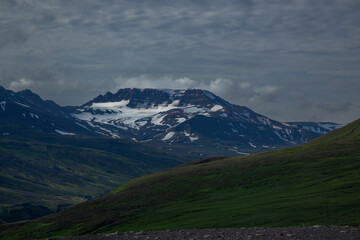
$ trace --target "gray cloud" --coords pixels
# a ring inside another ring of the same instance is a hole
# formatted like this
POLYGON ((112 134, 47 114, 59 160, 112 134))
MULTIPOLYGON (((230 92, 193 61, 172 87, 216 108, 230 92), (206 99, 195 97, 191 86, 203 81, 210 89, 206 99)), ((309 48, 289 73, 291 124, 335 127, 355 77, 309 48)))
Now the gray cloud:
POLYGON ((0 49, 7 45, 11 43, 15 45, 15 44, 19 44, 23 43, 28 39, 28 35, 25 31, 15 28, 11 29, 2 29, 0 30, 1 34, 3 37, 0 38, 0 49))
POLYGON ((9 86, 9 90, 10 89, 14 91, 22 90, 23 89, 30 88, 34 83, 35 82, 29 79, 23 78, 22 78, 19 80, 10 82, 9 86))
POLYGON ((343 122, 354 120, 360 116, 360 111, 353 107, 343 113, 341 118, 333 111, 326 111, 324 106, 344 106, 348 103, 360 102, 360 98, 354 89, 359 86, 360 72, 360 15, 360 2, 355 0, 331 1, 326 0, 312 1, 308 0, 280 1, 255 0, 251 1, 169 1, 160 0, 154 1, 106 1, 92 0, 84 1, 2 0, 0 5, 0 85, 7 87, 24 79, 31 79, 31 88, 45 98, 50 98, 62 104, 79 104, 116 87, 132 87, 135 80, 137 86, 152 87, 199 87, 206 88, 240 105, 246 105, 261 113, 279 120, 339 120, 343 122), (300 110, 304 98, 315 103, 316 107, 300 110))
POLYGON ((266 101, 267 102, 272 102, 277 98, 278 94, 279 87, 275 85, 267 85, 260 87, 256 87, 254 90, 255 95, 250 99, 251 101, 260 102, 266 101))
POLYGON ((350 102, 343 102, 341 103, 331 103, 333 104, 327 103, 320 103, 318 107, 332 114, 332 113, 341 114, 348 112, 353 106, 354 105, 350 102))

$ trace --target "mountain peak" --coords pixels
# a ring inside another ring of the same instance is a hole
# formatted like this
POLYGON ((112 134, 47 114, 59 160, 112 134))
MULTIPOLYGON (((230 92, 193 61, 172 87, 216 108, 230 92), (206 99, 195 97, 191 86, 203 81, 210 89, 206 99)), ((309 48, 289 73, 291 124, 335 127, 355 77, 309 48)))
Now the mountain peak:
POLYGON ((18 91, 17 94, 27 99, 28 100, 44 101, 41 97, 30 90, 28 89, 24 89, 26 90, 18 91))
POLYGON ((32 94, 36 94, 34 93, 29 89, 25 89, 17 92, 19 93, 23 93, 32 94))
POLYGON ((205 90, 197 89, 163 89, 141 88, 124 88, 119 90, 115 94, 108 92, 104 95, 100 95, 82 106, 89 106, 93 103, 110 102, 129 101, 127 105, 129 107, 135 108, 140 107, 152 107, 166 104, 164 105, 172 104, 175 100, 179 106, 192 105, 204 105, 225 104, 229 104, 229 103, 210 92, 205 90))

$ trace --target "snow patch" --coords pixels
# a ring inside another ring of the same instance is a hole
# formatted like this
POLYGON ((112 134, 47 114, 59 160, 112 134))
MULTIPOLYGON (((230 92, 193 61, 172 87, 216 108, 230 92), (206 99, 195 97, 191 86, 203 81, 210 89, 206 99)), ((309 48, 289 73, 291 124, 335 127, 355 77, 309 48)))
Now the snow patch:
POLYGON ((59 130, 56 129, 55 131, 60 134, 63 135, 71 135, 72 136, 76 135, 76 134, 68 132, 66 132, 59 130))
POLYGON ((282 128, 274 125, 273 124, 272 128, 278 130, 284 130, 282 128))
POLYGON ((74 123, 88 130, 91 130, 89 129, 85 126, 77 122, 74 123))
POLYGON ((296 143, 289 140, 283 137, 276 131, 273 132, 282 140, 289 142, 293 144, 297 144, 296 143))
POLYGON ((315 133, 324 134, 328 132, 325 130, 321 131, 321 129, 317 127, 315 128, 316 127, 311 127, 303 126, 303 130, 304 129, 311 131, 315 133))
POLYGON ((188 113, 195 113, 204 112, 205 110, 201 108, 199 108, 195 106, 189 106, 183 110, 185 111, 183 112, 188 113))
POLYGON ((233 148, 229 148, 230 151, 233 151, 237 153, 237 154, 246 155, 251 155, 248 153, 240 152, 237 150, 233 148))
POLYGON ((206 113, 202 113, 198 114, 200 115, 208 117, 212 117, 211 116, 210 114, 205 112, 206 113))
POLYGON ((6 101, 2 101, 1 100, 0 105, 3 111, 5 111, 6 101))
POLYGON ((180 100, 174 100, 171 105, 174 106, 178 106, 180 102, 180 100))
POLYGON ((223 109, 224 108, 220 105, 214 105, 210 110, 211 112, 215 112, 223 109))
POLYGON ((163 125, 162 122, 165 116, 166 116, 165 114, 161 116, 159 113, 158 115, 156 115, 152 118, 151 123, 155 125, 163 125))
POLYGON ((186 118, 176 118, 177 123, 179 123, 179 124, 187 120, 186 118))
POLYGON ((31 113, 29 113, 32 118, 34 118, 39 119, 38 115, 31 113))
POLYGON ((344 126, 346 124, 341 124, 325 123, 317 123, 318 126, 326 129, 330 131, 336 129, 338 129, 344 126))
POLYGON ((183 109, 187 112, 194 113, 203 111, 202 109, 192 106, 182 107, 178 107, 179 101, 175 101, 171 104, 163 104, 155 107, 147 108, 132 108, 127 106, 130 100, 123 100, 125 101, 115 102, 93 103, 91 104, 93 105, 85 107, 85 109, 79 109, 79 113, 73 114, 73 117, 86 121, 91 121, 103 124, 114 125, 112 126, 118 127, 122 124, 127 126, 131 128, 138 129, 146 124, 148 120, 144 119, 151 119, 151 123, 155 125, 167 125, 162 123, 163 119, 166 115, 164 113, 170 110, 175 109, 183 109), (93 110, 99 110, 103 112, 100 114, 98 114, 93 110))
POLYGON ((251 147, 256 148, 256 146, 250 142, 248 142, 251 147))
POLYGON ((243 117, 250 118, 250 113, 248 112, 242 112, 244 113, 239 113, 238 115, 243 118, 243 117))
POLYGON ((269 119, 261 116, 258 116, 257 119, 259 121, 266 125, 271 125, 271 123, 269 119))
POLYGON ((16 104, 23 106, 27 108, 30 108, 30 106, 24 104, 14 101, 16 104))
POLYGON ((286 134, 291 135, 291 131, 290 130, 286 128, 285 130, 286 134))
POLYGON ((124 101, 116 102, 106 102, 96 103, 92 103, 91 108, 96 109, 111 109, 118 112, 119 108, 125 107, 128 103, 129 105, 129 100, 122 100, 124 101))
POLYGON ((170 132, 166 134, 162 140, 163 141, 169 140, 170 139, 174 136, 175 132, 170 132))
POLYGON ((193 137, 189 136, 190 141, 192 142, 198 140, 199 138, 195 136, 196 137, 193 137))
POLYGON ((143 126, 147 124, 149 122, 147 121, 136 121, 136 124, 139 126, 143 126))

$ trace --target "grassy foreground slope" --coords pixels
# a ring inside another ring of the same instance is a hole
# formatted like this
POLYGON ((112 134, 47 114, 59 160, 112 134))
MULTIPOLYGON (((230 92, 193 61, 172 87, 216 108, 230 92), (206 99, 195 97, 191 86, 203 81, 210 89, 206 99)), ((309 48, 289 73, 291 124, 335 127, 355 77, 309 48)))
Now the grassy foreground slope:
POLYGON ((159 173, 138 178, 123 185, 104 197, 77 205, 63 212, 38 219, 22 225, 10 225, 2 227, 0 236, 4 238, 31 238, 50 237, 120 231, 139 230, 236 227, 269 226, 267 227, 323 224, 324 225, 360 225, 360 119, 353 123, 302 146, 282 150, 239 157, 206 159, 187 164, 159 173))
POLYGON ((46 136, 38 136, 38 139, 22 138, 17 137, 12 138, 0 137, 0 222, 9 222, 22 220, 48 214, 64 207, 103 195, 133 178, 158 171, 181 164, 180 158, 139 144, 131 144, 111 139, 103 139, 64 137, 50 137, 46 136))

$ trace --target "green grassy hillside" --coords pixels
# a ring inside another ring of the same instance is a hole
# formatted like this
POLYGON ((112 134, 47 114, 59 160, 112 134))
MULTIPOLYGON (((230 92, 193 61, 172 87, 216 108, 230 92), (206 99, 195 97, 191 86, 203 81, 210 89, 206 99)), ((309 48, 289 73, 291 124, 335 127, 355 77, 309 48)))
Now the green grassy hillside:
POLYGON ((103 195, 121 184, 139 176, 162 170, 184 163, 178 157, 138 144, 131 144, 111 139, 101 139, 65 137, 38 135, 32 139, 24 137, 0 137, 0 222, 10 222, 25 219, 29 219, 57 211, 67 206, 103 195))
POLYGON ((48 216, 20 225, 10 225, 2 227, 0 237, 14 239, 66 236, 70 235, 91 234, 102 232, 196 228, 242 227, 265 226, 272 227, 322 224, 327 225, 360 225, 360 119, 341 129, 337 130, 303 146, 239 157, 206 159, 183 165, 160 173, 144 176, 128 182, 104 197, 83 203, 70 208, 58 214, 48 216))

